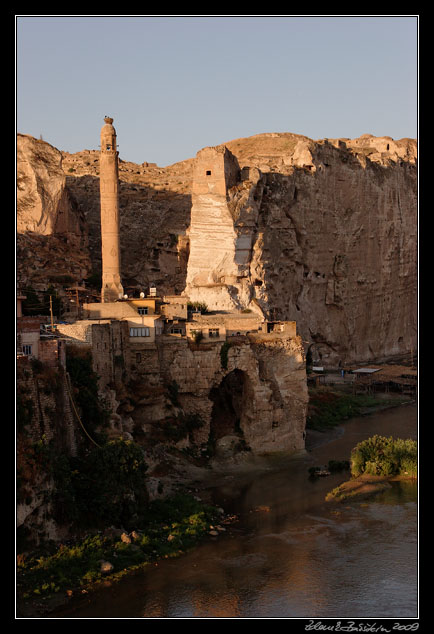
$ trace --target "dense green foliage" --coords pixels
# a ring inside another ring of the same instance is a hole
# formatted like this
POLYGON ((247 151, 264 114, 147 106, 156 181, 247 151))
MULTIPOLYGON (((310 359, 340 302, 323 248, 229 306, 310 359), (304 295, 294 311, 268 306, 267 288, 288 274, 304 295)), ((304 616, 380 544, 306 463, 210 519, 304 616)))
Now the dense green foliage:
POLYGON ((375 407, 380 405, 385 407, 388 403, 383 399, 379 399, 369 395, 355 395, 342 392, 339 393, 328 390, 312 390, 310 394, 309 406, 309 410, 306 422, 306 428, 322 431, 338 425, 346 419, 360 415, 365 408, 375 407))
POLYGON ((134 441, 119 439, 110 441, 101 447, 93 447, 84 458, 70 458, 70 476, 69 483, 74 505, 70 507, 72 518, 81 526, 93 526, 122 525, 126 527, 134 525, 145 513, 148 499, 146 485, 146 474, 147 468, 141 448, 134 441))
POLYGON ((162 557, 173 557, 190 548, 207 532, 217 516, 217 510, 196 500, 190 496, 178 495, 171 498, 153 501, 148 507, 141 524, 136 530, 136 536, 131 543, 126 543, 119 538, 104 536, 100 534, 87 537, 74 545, 61 545, 55 552, 27 559, 21 556, 18 560, 18 586, 20 594, 24 597, 46 595, 70 588, 76 588, 101 579, 104 575, 101 571, 101 560, 108 561, 113 565, 113 574, 122 574, 127 570, 154 561, 162 557))
POLYGON ((386 476, 404 475, 412 477, 417 477, 417 441, 409 439, 394 439, 376 435, 359 443, 351 452, 351 473, 355 478, 364 474, 386 476))
POLYGON ((220 352, 221 365, 223 369, 227 369, 228 363, 228 353, 232 343, 225 341, 221 347, 220 352))
MULTIPOLYGON (((104 528, 111 525, 129 527, 134 526, 145 517, 148 507, 148 496, 146 484, 147 467, 142 449, 132 441, 119 438, 108 442, 99 448, 93 445, 78 456, 73 457, 58 451, 52 442, 48 443, 44 438, 26 449, 26 463, 22 465, 17 493, 19 499, 26 495, 26 484, 36 467, 39 473, 45 473, 53 485, 49 493, 53 518, 59 525, 68 524, 74 529, 104 528)), ((17 543, 20 549, 24 544, 17 543)))
POLYGON ((96 431, 97 428, 104 427, 108 421, 109 413, 100 398, 98 392, 98 377, 92 368, 92 358, 90 352, 84 353, 70 349, 67 354, 66 365, 74 391, 73 395, 74 401, 79 408, 81 415, 81 419, 85 427, 96 439, 101 444, 103 440, 96 431))
POLYGON ((187 307, 188 311, 200 312, 204 314, 208 312, 208 307, 206 303, 197 301, 195 302, 189 302, 187 303, 187 307))

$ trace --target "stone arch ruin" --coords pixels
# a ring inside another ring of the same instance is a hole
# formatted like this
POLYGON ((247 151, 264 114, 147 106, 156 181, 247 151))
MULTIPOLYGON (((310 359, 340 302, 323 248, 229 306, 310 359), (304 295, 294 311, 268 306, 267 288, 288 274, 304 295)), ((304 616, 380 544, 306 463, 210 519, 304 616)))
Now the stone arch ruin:
POLYGON ((244 431, 251 413, 252 397, 252 386, 247 372, 236 367, 222 378, 219 384, 211 388, 209 395, 212 405, 209 432, 209 443, 218 451, 226 453, 235 453, 240 450, 249 448, 245 440, 244 431))

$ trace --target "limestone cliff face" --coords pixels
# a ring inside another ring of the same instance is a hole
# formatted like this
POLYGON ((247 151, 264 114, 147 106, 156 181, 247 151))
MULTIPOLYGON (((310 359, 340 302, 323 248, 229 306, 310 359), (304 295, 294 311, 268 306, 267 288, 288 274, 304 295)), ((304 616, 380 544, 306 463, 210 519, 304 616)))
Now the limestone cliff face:
POLYGON ((18 233, 30 231, 43 235, 68 232, 80 233, 81 229, 78 217, 74 215, 65 185, 66 179, 61 163, 61 153, 55 148, 44 142, 27 135, 19 134, 17 138, 17 205, 18 209, 17 228, 18 233))
MULTIPOLYGON (((315 141, 304 136, 287 133, 270 133, 231 141, 222 146, 215 163, 206 169, 210 149, 201 150, 196 158, 163 168, 147 163, 140 165, 119 161, 122 282, 125 288, 143 289, 153 282, 160 293, 181 293, 185 288, 190 296, 220 308, 250 308, 271 317, 294 320, 314 359, 330 364, 379 359, 406 354, 416 349, 417 249, 417 141, 365 135, 357 139, 334 139, 315 141), (209 191, 218 170, 223 170, 225 191, 209 191), (198 168, 205 169, 201 185, 197 178, 198 168)), ((88 150, 75 154, 61 153, 67 191, 88 234, 88 246, 77 244, 74 253, 74 274, 101 270, 98 151, 88 150)), ((18 261, 19 270, 43 283, 47 276, 60 268, 61 248, 42 251, 34 228, 19 236, 19 249, 24 236, 35 243, 24 245, 18 261)), ((47 215, 18 204, 19 226, 34 227, 47 215)), ((40 227, 57 227, 57 222, 42 220, 40 227)), ((44 142, 26 139, 27 144, 40 148, 44 142)))
MULTIPOLYGON (((295 321, 315 360, 330 364, 373 360, 406 353, 416 344, 417 202, 415 155, 416 143, 410 140, 394 141, 387 137, 379 139, 368 135, 355 140, 337 140, 317 142, 293 135, 270 135, 267 139, 275 151, 259 155, 246 147, 242 140, 228 144, 226 150, 238 151, 240 170, 239 183, 227 187, 224 207, 232 211, 232 225, 227 221, 220 233, 221 218, 208 212, 219 207, 216 195, 210 190, 205 201, 195 194, 196 185, 193 180, 193 202, 190 233, 190 259, 188 263, 186 294, 200 298, 214 309, 225 298, 227 308, 258 307, 269 317, 295 321), (214 248, 206 252, 204 245, 212 237, 214 248), (238 255, 236 246, 241 243, 245 248, 242 258, 238 255), (195 272, 206 271, 206 280, 195 272)), ((205 166, 200 152, 196 161, 204 174, 205 166)), ((216 154, 222 150, 209 148, 216 154)))
POLYGON ((62 157, 61 152, 44 141, 35 139, 29 135, 17 134, 17 216, 18 272, 19 281, 24 285, 29 284, 43 288, 58 275, 71 275, 78 280, 86 277, 90 268, 90 261, 87 249, 87 232, 84 220, 66 186, 66 177, 62 167, 62 157))

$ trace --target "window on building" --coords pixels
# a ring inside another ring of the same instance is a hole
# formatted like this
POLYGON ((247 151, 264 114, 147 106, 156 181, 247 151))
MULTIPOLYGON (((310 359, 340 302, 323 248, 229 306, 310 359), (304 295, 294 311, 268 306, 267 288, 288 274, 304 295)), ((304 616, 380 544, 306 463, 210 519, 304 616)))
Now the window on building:
POLYGON ((141 315, 148 315, 149 308, 147 307, 139 307, 138 309, 138 313, 141 315))
POLYGON ((141 353, 136 353, 136 363, 140 364, 142 359, 142 357, 141 353))
POLYGON ((32 353, 32 345, 26 344, 22 346, 22 350, 25 355, 31 355, 32 353))
POLYGON ((209 337, 219 337, 219 329, 217 328, 210 328, 209 331, 209 337))
POLYGON ((206 173, 207 176, 210 176, 211 174, 211 170, 207 170, 206 173))
POLYGON ((180 328, 172 328, 171 331, 172 334, 182 334, 182 329, 180 328))
POLYGON ((111 145, 107 144, 106 146, 106 150, 111 150, 111 145))
POLYGON ((138 328, 131 327, 130 330, 130 337, 149 337, 150 335, 150 330, 148 327, 144 327, 138 328))

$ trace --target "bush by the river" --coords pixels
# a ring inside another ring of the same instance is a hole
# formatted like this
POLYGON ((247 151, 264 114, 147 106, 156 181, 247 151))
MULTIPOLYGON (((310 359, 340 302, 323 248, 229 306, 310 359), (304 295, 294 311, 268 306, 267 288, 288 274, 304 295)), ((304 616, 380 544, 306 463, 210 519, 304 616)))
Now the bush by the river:
POLYGON ((102 568, 102 562, 108 562, 111 566, 110 575, 118 577, 133 569, 164 557, 175 557, 191 547, 208 532, 216 519, 220 517, 219 510, 203 503, 190 496, 179 494, 170 498, 155 500, 150 503, 140 525, 129 535, 125 534, 115 537, 102 531, 75 542, 61 545, 52 550, 30 555, 18 555, 17 578, 19 595, 25 599, 48 596, 61 591, 80 588, 105 578, 106 574, 102 568))
POLYGON ((376 435, 357 444, 351 452, 351 472, 352 476, 357 477, 361 475, 388 476, 398 476, 417 477, 417 441, 410 439, 397 439, 376 435))

